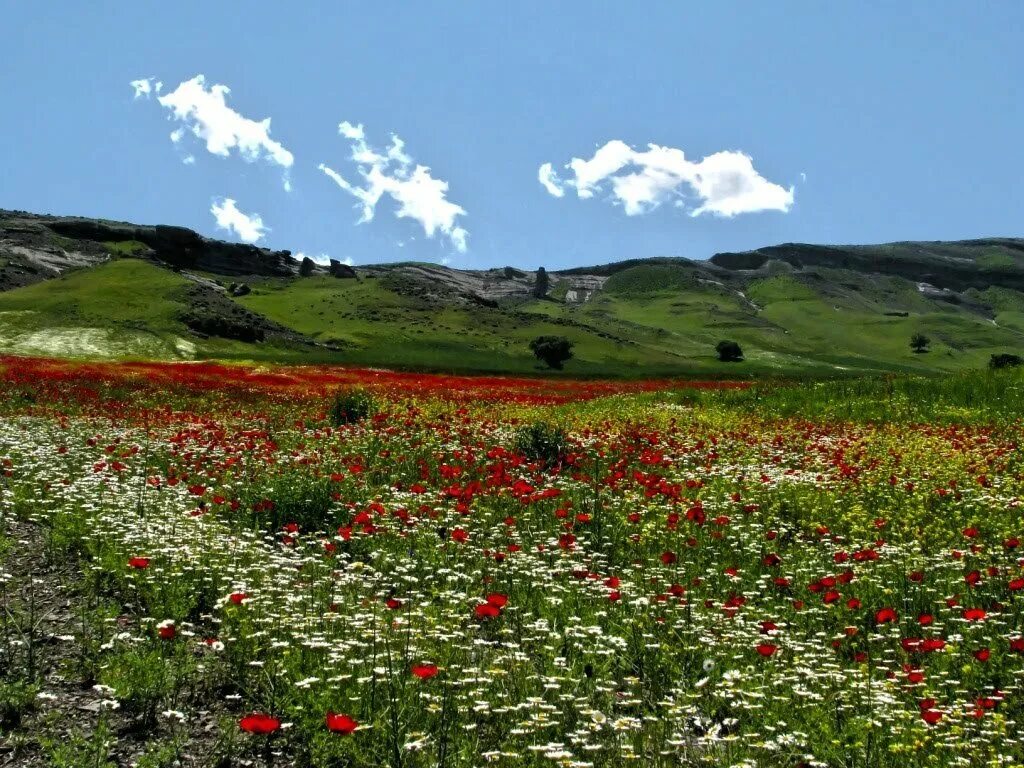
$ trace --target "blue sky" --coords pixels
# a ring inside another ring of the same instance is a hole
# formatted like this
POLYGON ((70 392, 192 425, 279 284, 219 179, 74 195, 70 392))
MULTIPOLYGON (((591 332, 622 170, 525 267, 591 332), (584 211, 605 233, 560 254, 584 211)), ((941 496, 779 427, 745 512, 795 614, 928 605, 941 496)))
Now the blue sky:
POLYGON ((788 241, 843 243, 1024 235, 1024 48, 1024 2, 696 3, 548 2, 282 3, 253 0, 245 3, 64 2, 59 18, 47 4, 6 2, 0 114, 0 207, 189 226, 205 234, 362 263, 415 259, 475 268, 508 264, 552 268, 672 254, 694 258, 788 241), (214 85, 227 85, 226 112, 207 109, 214 85), (150 94, 137 97, 129 82, 152 77, 150 94), (553 174, 547 191, 537 174, 546 162, 553 174), (269 116, 267 139, 251 133, 269 116))

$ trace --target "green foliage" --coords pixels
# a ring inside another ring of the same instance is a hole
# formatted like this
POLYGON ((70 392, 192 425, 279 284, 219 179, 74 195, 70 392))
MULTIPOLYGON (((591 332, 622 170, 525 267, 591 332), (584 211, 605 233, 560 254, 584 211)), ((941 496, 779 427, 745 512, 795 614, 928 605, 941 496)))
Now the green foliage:
POLYGON ((336 427, 357 423, 373 415, 378 408, 372 395, 364 389, 358 388, 351 388, 338 391, 333 398, 328 414, 331 424, 336 427))
POLYGON ((915 353, 922 353, 927 351, 931 341, 928 336, 918 332, 911 337, 910 346, 915 353))
POLYGON ((1018 355, 1010 353, 1000 353, 991 355, 989 363, 989 368, 994 369, 999 369, 1017 367, 1024 364, 1024 358, 1018 355))
POLYGON ((0 680, 0 726, 7 728, 17 727, 21 722, 23 717, 34 709, 38 686, 24 681, 10 681, 0 680))
POLYGON ((554 466, 560 463, 568 451, 568 440, 566 432, 561 428, 547 422, 539 421, 533 423, 518 430, 515 436, 514 445, 516 451, 531 461, 540 462, 547 466, 554 466))
POLYGON ((92 733, 74 731, 60 738, 45 739, 42 744, 51 768, 116 768, 116 764, 108 757, 115 740, 114 736, 105 719, 101 719, 92 733))
POLYGON ((179 643, 171 640, 161 642, 157 645, 127 648, 108 657, 99 677, 101 683, 110 687, 125 711, 138 717, 146 725, 154 724, 159 711, 172 705, 181 686, 195 670, 195 661, 191 654, 179 643))
POLYGON ((529 347, 536 357, 552 369, 561 370, 565 362, 573 357, 573 343, 564 336, 539 336, 530 342, 529 347))
POLYGON ((173 768, 180 764, 181 744, 176 740, 159 741, 149 746, 133 765, 133 768, 173 768))
POLYGON ((675 292, 695 287, 696 281, 693 269, 679 264, 654 264, 637 266, 614 273, 605 283, 602 289, 607 293, 624 296, 634 296, 667 292, 675 292))
POLYGON ((729 340, 721 340, 716 346, 716 352, 720 361, 727 362, 738 362, 743 360, 743 353, 741 347, 737 342, 729 340))
POLYGON ((910 424, 931 423, 944 424, 1009 424, 1024 417, 1024 368, 998 371, 967 371, 939 378, 910 376, 867 377, 800 383, 779 379, 759 382, 746 389, 711 391, 695 389, 682 389, 669 394, 650 396, 656 402, 664 400, 697 407, 702 411, 751 416, 766 419, 803 418, 834 422, 910 424))
POLYGON ((150 249, 145 243, 134 240, 128 240, 126 241, 110 241, 102 243, 111 254, 123 257, 137 257, 150 249))

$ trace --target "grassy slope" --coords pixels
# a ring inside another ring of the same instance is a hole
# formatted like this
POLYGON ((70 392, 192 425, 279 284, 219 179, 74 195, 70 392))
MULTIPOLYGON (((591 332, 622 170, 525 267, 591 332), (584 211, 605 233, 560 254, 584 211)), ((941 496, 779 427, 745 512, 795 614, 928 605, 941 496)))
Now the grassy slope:
POLYGON ((877 278, 824 269, 811 276, 782 275, 753 281, 742 296, 734 289, 688 278, 684 268, 639 266, 614 275, 597 298, 583 307, 571 308, 534 301, 524 309, 549 315, 563 313, 602 318, 663 330, 657 344, 683 354, 698 370, 741 370, 740 366, 724 366, 714 361, 711 349, 723 337, 738 340, 748 354, 742 369, 819 373, 847 370, 904 371, 950 370, 983 366, 991 353, 1024 349, 1024 296, 1014 291, 1000 291, 1001 308, 994 322, 955 306, 927 300, 908 282, 894 278, 877 278), (909 337, 919 330, 934 339, 929 353, 915 356, 908 348, 909 337))
POLYGON ((271 280, 255 285, 252 293, 238 300, 248 308, 326 343, 340 341, 351 345, 340 357, 349 363, 459 370, 533 372, 538 366, 527 346, 530 339, 542 334, 560 334, 569 337, 576 344, 572 371, 581 374, 628 374, 639 366, 658 374, 678 370, 682 361, 670 353, 633 343, 621 343, 579 326, 554 324, 541 317, 512 311, 466 305, 439 307, 427 300, 390 291, 381 279, 347 280, 314 277, 300 281, 271 280))
MULTIPOLYGON (((127 258, 115 260, 92 269, 72 272, 63 277, 0 293, 0 350, 7 352, 77 357, 189 359, 198 356, 236 357, 249 358, 255 356, 253 346, 221 339, 199 339, 176 318, 187 307, 183 296, 189 282, 178 274, 140 260, 127 258)), ((273 357, 285 356, 288 350, 273 350, 273 357)))
MULTIPOLYGON (((534 372, 539 368, 526 346, 537 334, 562 334, 574 340, 576 356, 567 371, 580 375, 650 376, 686 373, 733 376, 766 373, 833 374, 844 371, 935 371, 984 366, 991 352, 1024 351, 1024 294, 996 288, 971 293, 971 298, 993 307, 994 322, 961 307, 925 299, 908 281, 821 269, 811 274, 784 274, 751 282, 742 294, 735 288, 699 279, 691 268, 669 265, 644 265, 617 272, 595 299, 582 306, 538 299, 499 309, 463 304, 445 304, 392 290, 388 279, 340 280, 328 277, 252 282, 253 292, 237 302, 319 341, 342 343, 342 353, 317 353, 318 359, 357 364, 470 371, 534 372), (714 344, 725 337, 739 341, 748 356, 743 364, 723 364, 714 359, 714 344), (917 356, 907 348, 911 333, 921 330, 933 339, 932 352, 917 356)), ((0 294, 0 349, 25 353, 120 357, 217 357, 292 361, 310 358, 308 351, 195 337, 180 323, 186 278, 136 259, 119 259, 97 268, 0 294)))

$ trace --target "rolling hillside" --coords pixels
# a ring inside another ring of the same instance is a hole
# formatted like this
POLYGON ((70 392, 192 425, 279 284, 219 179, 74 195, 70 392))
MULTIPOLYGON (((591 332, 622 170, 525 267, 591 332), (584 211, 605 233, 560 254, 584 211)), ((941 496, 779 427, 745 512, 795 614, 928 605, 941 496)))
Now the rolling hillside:
POLYGON ((677 258, 638 260, 550 273, 546 296, 536 296, 536 273, 511 268, 466 272, 430 264, 406 263, 352 268, 299 262, 289 253, 209 240, 186 229, 0 211, 0 353, 127 358, 188 359, 207 358, 333 362, 464 371, 537 371, 527 343, 540 334, 564 335, 575 343, 575 357, 567 366, 567 375, 602 376, 816 374, 891 371, 939 371, 983 366, 992 353, 1024 352, 1024 240, 992 239, 944 243, 899 243, 877 246, 778 245, 744 253, 722 253, 705 262, 677 258), (742 363, 720 363, 713 348, 723 338, 740 342, 747 358, 742 363), (907 342, 918 331, 933 340, 929 352, 915 355, 907 342))

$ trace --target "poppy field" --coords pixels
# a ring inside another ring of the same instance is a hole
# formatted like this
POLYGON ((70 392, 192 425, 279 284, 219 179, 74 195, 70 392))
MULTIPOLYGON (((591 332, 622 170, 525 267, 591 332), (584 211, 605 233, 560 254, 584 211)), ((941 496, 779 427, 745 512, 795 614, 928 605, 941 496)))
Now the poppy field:
POLYGON ((257 369, 209 364, 88 364, 3 357, 0 370, 0 766, 612 766, 1024 766, 1024 470, 1021 459, 1024 378, 1017 372, 960 374, 946 379, 887 379, 821 383, 619 382, 459 377, 334 368, 257 369))

